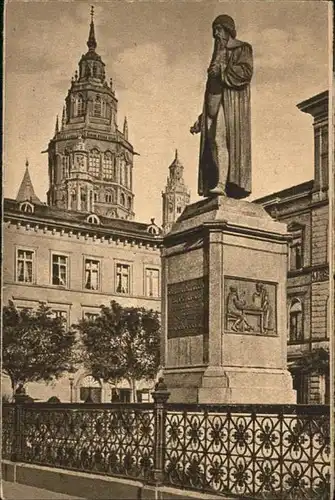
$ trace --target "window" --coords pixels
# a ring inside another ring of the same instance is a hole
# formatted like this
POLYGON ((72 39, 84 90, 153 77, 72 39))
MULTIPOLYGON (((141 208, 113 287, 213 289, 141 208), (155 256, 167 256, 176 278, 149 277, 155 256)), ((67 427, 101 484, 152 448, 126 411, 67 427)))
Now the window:
POLYGON ((329 184, 328 177, 328 126, 323 126, 321 132, 321 137, 320 160, 320 178, 321 184, 323 188, 328 187, 328 182, 329 184))
POLYGON ((116 291, 117 293, 128 294, 130 293, 130 266, 126 264, 117 264, 116 267, 116 291))
POLYGON ((94 202, 97 202, 98 200, 98 194, 95 190, 94 195, 94 202))
POLYGON ((151 297, 159 297, 159 270, 157 269, 152 269, 146 268, 145 273, 146 271, 146 296, 151 297))
POLYGON ((129 389, 121 389, 120 388, 119 393, 120 402, 125 403, 130 403, 131 397, 131 390, 129 389))
POLYGON ((93 224, 100 224, 100 220, 98 216, 94 214, 90 214, 86 219, 87 222, 93 224))
POLYGON ((303 313, 301 301, 298 299, 293 299, 290 306, 289 315, 289 339, 291 342, 295 342, 303 340, 303 313))
POLYGON ((293 374, 293 389, 297 391, 297 404, 308 404, 309 384, 309 379, 308 374, 303 373, 299 372, 297 372, 293 374))
POLYGON ((159 233, 159 228, 155 225, 150 225, 147 230, 148 232, 149 233, 154 235, 158 235, 159 233))
POLYGON ((84 102, 83 97, 82 95, 78 95, 76 103, 77 105, 77 116, 82 116, 84 113, 84 102))
POLYGON ((125 196, 122 192, 120 198, 121 205, 125 206, 125 196))
POLYGON ((82 381, 80 385, 80 401, 86 402, 101 403, 102 391, 100 382, 90 375, 85 377, 82 381))
POLYGON ((34 259, 34 255, 35 255, 34 251, 29 250, 17 249, 16 277, 18 282, 32 283, 34 279, 33 271, 34 259))
POLYGON ((290 263, 289 261, 290 270, 297 270, 303 268, 303 236, 301 228, 300 230, 292 232, 293 238, 290 245, 290 263))
POLYGON ((59 255, 53 254, 52 257, 52 284, 55 285, 67 286, 68 276, 68 257, 63 255, 59 255))
POLYGON ((100 96, 98 95, 96 98, 94 102, 93 115, 99 117, 101 116, 102 112, 102 105, 100 96))
POLYGON ((177 213, 180 214, 182 210, 180 206, 177 206, 177 213))
POLYGON ((27 202, 22 202, 20 206, 20 210, 27 213, 33 213, 34 211, 34 207, 31 203, 27 202))
POLYGON ((96 318, 100 315, 97 313, 86 312, 85 314, 84 312, 84 318, 90 321, 91 320, 97 319, 96 318))
POLYGON ((68 315, 67 311, 63 310, 52 310, 52 313, 53 317, 58 318, 64 319, 63 320, 63 322, 67 324, 68 322, 68 315))
POLYGON ((105 199, 106 203, 113 203, 113 196, 112 194, 108 194, 108 192, 105 196, 105 199))
POLYGON ((90 153, 89 158, 89 173, 95 177, 97 178, 100 177, 100 154, 98 150, 97 149, 93 149, 90 153))
POLYGON ((52 310, 53 316, 56 318, 62 318, 67 319, 67 311, 61 310, 52 310))
POLYGON ((141 391, 137 391, 137 401, 143 403, 148 403, 150 402, 150 398, 149 391, 148 389, 144 389, 141 391))
POLYGON ((99 288, 99 284, 100 262, 96 260, 89 259, 85 259, 85 283, 84 285, 85 289, 92 290, 98 290, 99 288))
POLYGON ((69 157, 66 155, 62 157, 62 175, 63 179, 65 179, 69 177, 69 157))
POLYGON ((325 337, 329 339, 330 338, 331 328, 331 317, 332 309, 330 306, 330 299, 328 295, 326 302, 326 328, 325 337))
POLYGON ((320 403, 323 404, 330 404, 330 381, 329 374, 322 374, 324 375, 320 375, 320 403))
POLYGON ((111 152, 107 151, 104 155, 103 160, 103 176, 105 180, 113 180, 114 178, 114 166, 113 157, 111 152))
POLYGON ((124 184, 127 188, 128 186, 128 166, 126 165, 124 165, 124 184))

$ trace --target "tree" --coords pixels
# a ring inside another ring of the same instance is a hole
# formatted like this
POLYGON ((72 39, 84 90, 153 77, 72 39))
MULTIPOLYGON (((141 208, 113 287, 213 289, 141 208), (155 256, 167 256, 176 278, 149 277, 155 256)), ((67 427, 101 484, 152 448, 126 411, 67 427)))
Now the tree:
POLYGON ((40 304, 37 310, 32 311, 28 309, 17 310, 13 302, 9 300, 9 305, 4 307, 2 320, 3 328, 3 343, 2 370, 10 377, 13 394, 18 385, 36 381, 49 382, 60 377, 64 372, 73 370, 75 361, 74 352, 76 341, 76 331, 66 329, 65 319, 53 316, 51 310, 43 304, 40 304))
POLYGON ((101 306, 100 315, 94 318, 83 319, 75 326, 80 333, 83 349, 83 359, 85 367, 89 369, 97 380, 101 379, 105 382, 114 383, 124 378, 129 382, 131 389, 131 401, 135 402, 136 382, 142 379, 148 380, 154 378, 158 370, 159 360, 160 324, 159 313, 144 308, 128 307, 123 307, 113 300, 109 306, 101 306))
POLYGON ((325 375, 329 374, 329 349, 321 347, 316 348, 305 354, 297 361, 297 365, 303 373, 317 373, 321 375, 325 375))

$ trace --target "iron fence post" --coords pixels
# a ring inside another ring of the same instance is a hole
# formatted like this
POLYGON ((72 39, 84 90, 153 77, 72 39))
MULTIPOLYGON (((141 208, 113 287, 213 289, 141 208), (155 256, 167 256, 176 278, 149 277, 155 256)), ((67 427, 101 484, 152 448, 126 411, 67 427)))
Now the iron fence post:
POLYGON ((13 462, 20 461, 22 453, 22 434, 23 420, 22 422, 23 416, 23 398, 15 394, 14 401, 14 419, 13 440, 11 458, 13 462))
POLYGON ((159 378, 159 380, 155 386, 155 390, 151 393, 154 401, 154 479, 156 483, 162 483, 164 479, 165 445, 165 428, 166 412, 165 405, 170 395, 163 378, 159 378))

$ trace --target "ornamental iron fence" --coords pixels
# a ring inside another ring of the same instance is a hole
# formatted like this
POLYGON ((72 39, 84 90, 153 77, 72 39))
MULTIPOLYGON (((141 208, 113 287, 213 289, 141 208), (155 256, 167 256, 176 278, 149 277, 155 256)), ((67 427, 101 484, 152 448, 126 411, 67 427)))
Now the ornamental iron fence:
POLYGON ((235 496, 240 499, 266 499, 295 500, 305 499, 330 500, 330 415, 328 406, 294 405, 198 405, 167 403, 169 394, 162 379, 153 393, 154 403, 136 404, 113 403, 109 404, 43 403, 3 403, 2 418, 2 457, 16 461, 137 479, 153 484, 160 484, 206 492, 235 496))

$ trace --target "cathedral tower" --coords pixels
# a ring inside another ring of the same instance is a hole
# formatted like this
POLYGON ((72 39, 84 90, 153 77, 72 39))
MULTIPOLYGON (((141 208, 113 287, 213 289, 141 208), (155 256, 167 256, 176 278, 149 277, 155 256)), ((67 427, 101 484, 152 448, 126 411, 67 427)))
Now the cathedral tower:
POLYGON ((49 177, 48 204, 55 207, 87 212, 91 211, 104 216, 128 219, 134 219, 133 207, 134 195, 132 189, 132 175, 134 150, 128 139, 128 124, 126 119, 122 132, 117 127, 117 108, 118 104, 111 79, 107 84, 104 63, 96 51, 97 46, 92 6, 89 33, 87 44, 89 50, 80 58, 78 71, 76 71, 66 98, 60 125, 57 117, 54 136, 48 144, 49 177))
POLYGON ((167 179, 167 184, 164 192, 162 192, 163 204, 163 230, 165 234, 169 232, 174 222, 176 221, 183 211, 185 207, 190 201, 190 193, 184 183, 183 172, 184 168, 178 157, 178 151, 176 150, 174 160, 169 167, 169 176, 167 179))

